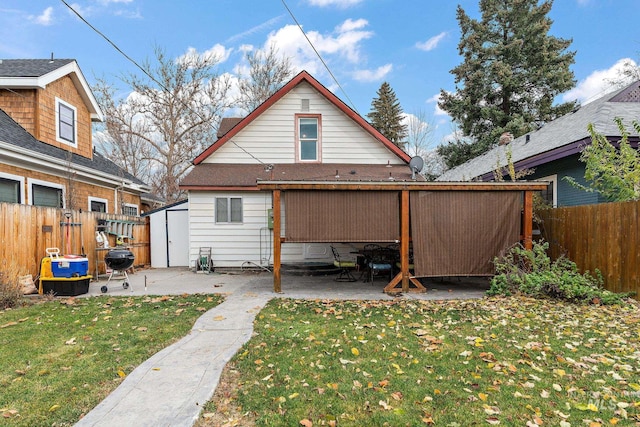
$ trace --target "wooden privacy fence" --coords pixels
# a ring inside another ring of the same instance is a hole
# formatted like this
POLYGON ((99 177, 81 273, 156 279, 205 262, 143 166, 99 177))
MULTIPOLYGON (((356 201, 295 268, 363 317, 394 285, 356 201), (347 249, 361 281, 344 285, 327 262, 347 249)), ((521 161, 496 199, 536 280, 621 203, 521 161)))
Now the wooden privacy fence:
MULTIPOLYGON (((126 241, 127 248, 134 253, 136 266, 146 265, 150 264, 149 226, 146 218, 91 212, 67 211, 71 216, 67 217, 62 209, 8 203, 0 203, 0 272, 7 270, 19 270, 21 274, 32 274, 34 278, 38 275, 41 260, 46 254, 46 248, 58 247, 61 254, 86 254, 89 261, 89 274, 95 275, 96 255, 102 260, 106 251, 97 250, 96 232, 99 219, 110 220, 112 224, 121 223, 131 224, 129 228, 133 238, 126 241)), ((109 241, 111 246, 115 246, 116 234, 110 234, 109 241)), ((100 273, 105 273, 104 263, 99 263, 100 273)))
POLYGON ((597 268, 602 273, 606 288, 615 292, 636 292, 636 300, 640 295, 640 234, 638 230, 638 220, 640 212, 640 201, 556 208, 540 212, 542 223, 542 235, 550 244, 550 256, 554 259, 563 254, 576 263, 581 270, 594 272, 597 268))

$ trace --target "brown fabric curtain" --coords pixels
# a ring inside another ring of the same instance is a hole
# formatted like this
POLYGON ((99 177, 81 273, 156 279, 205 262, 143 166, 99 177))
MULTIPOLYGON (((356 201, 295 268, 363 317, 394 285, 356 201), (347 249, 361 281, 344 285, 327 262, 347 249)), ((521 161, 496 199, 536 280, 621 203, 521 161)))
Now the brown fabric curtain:
POLYGON ((287 242, 392 242, 398 239, 400 235, 399 204, 399 193, 395 191, 285 191, 284 195, 285 211, 285 236, 287 242))
POLYGON ((519 241, 521 224, 521 192, 411 192, 410 199, 411 227, 414 255, 415 275, 419 277, 439 276, 482 275, 494 275, 493 259, 505 249, 519 241))

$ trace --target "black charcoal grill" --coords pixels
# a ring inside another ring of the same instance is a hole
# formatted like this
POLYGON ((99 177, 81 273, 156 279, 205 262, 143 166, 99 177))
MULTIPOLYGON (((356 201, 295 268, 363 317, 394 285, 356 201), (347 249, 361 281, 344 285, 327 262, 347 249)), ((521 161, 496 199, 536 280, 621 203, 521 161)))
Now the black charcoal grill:
POLYGON ((105 265, 111 270, 107 284, 101 287, 101 292, 105 294, 108 290, 108 285, 114 275, 120 273, 123 277, 123 281, 122 285, 124 289, 128 289, 130 285, 127 273, 127 270, 132 267, 135 260, 135 256, 131 251, 124 249, 115 249, 108 251, 104 258, 105 265))

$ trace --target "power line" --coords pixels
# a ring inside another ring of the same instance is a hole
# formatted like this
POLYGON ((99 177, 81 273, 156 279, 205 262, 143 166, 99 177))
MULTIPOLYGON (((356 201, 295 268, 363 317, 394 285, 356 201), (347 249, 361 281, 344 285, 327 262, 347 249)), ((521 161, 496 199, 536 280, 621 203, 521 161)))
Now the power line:
POLYGON ((293 13, 287 5, 285 0, 281 0, 283 4, 298 27, 307 41, 326 69, 330 75, 333 80, 350 103, 355 112, 360 115, 354 103, 350 98, 330 69, 303 29, 301 25, 296 18, 293 13))
MULTIPOLYGON (((162 89, 166 93, 170 94, 170 91, 160 82, 132 58, 129 56, 104 34, 90 23, 71 6, 64 0, 60 1, 68 8, 83 22, 104 39, 118 52, 131 62, 162 89)), ((245 149, 241 147, 234 141, 230 140, 230 142, 261 164, 266 166, 266 163, 262 161, 245 149)), ((188 104, 182 102, 183 106, 199 117, 202 121, 207 123, 213 127, 211 123, 203 118, 198 111, 193 110, 188 104)))

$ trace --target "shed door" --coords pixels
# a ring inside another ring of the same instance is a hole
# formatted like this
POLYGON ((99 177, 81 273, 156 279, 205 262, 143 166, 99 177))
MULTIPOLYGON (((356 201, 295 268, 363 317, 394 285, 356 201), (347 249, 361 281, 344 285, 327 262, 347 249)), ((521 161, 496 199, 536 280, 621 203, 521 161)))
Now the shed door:
POLYGON ((167 241, 168 267, 189 266, 189 243, 188 210, 166 210, 167 220, 167 241))

